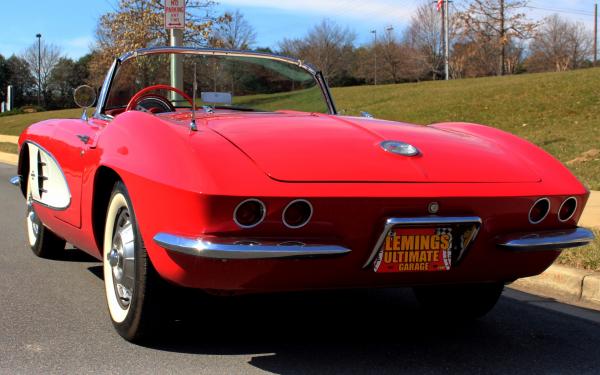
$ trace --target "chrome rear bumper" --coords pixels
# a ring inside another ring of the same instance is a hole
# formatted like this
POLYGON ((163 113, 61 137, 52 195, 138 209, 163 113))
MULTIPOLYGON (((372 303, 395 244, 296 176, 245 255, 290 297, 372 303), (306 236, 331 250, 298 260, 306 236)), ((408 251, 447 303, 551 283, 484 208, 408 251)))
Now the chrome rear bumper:
POLYGON ((265 259, 299 257, 307 257, 341 255, 349 253, 351 250, 342 246, 334 245, 313 244, 296 242, 251 241, 236 239, 228 239, 211 237, 201 238, 193 238, 185 237, 164 233, 158 233, 154 238, 154 242, 160 246, 170 251, 177 253, 205 258, 222 259, 265 259))
POLYGON ((499 239, 497 245, 501 248, 512 251, 519 252, 537 251, 558 250, 569 248, 582 246, 587 244, 594 240, 595 237, 591 230, 579 227, 574 229, 564 230, 545 231, 519 234, 504 236, 499 239))

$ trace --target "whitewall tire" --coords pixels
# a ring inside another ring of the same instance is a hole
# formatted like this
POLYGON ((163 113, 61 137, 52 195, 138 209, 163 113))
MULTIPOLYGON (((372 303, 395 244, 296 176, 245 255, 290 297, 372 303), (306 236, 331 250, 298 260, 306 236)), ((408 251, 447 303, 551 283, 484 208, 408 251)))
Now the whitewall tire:
POLYGON ((26 229, 29 245, 33 253, 37 256, 42 258, 53 259, 59 258, 64 252, 66 241, 58 236, 44 225, 39 218, 36 213, 33 206, 33 200, 30 189, 30 183, 27 183, 26 204, 27 204, 26 219, 26 229))
POLYGON ((160 304, 163 282, 157 274, 152 265, 143 244, 131 201, 126 188, 122 182, 116 182, 108 204, 103 241, 103 270, 106 296, 110 317, 115 328, 120 335, 129 341, 138 342, 148 337, 153 325, 161 317, 160 304))

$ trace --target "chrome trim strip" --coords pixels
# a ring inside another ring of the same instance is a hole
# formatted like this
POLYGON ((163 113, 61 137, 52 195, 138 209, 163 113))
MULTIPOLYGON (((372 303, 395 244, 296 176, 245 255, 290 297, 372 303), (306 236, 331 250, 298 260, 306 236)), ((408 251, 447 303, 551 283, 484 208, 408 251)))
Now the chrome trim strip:
POLYGON ((232 239, 211 237, 190 238, 166 233, 159 233, 154 236, 154 242, 165 249, 181 254, 212 259, 269 259, 299 257, 307 257, 341 255, 350 253, 351 249, 336 245, 307 244, 285 241, 279 242, 255 240, 232 239))
POLYGON ((18 175, 10 178, 9 181, 12 185, 19 187, 21 184, 21 177, 22 176, 18 175))
POLYGON ((572 196, 570 196, 563 201, 559 208, 557 215, 559 221, 561 222, 565 222, 572 218, 574 215, 578 207, 578 201, 576 197, 572 196), (560 218, 560 213, 565 203, 571 199, 574 199, 575 201, 575 206, 571 214, 566 218, 564 220, 560 218))
POLYGON ((109 120, 113 117, 103 114, 109 91, 120 64, 134 57, 146 55, 166 53, 190 54, 220 56, 251 57, 275 60, 295 65, 309 72, 314 78, 321 90, 326 102, 330 115, 337 115, 336 106, 328 86, 322 73, 311 65, 300 60, 280 55, 248 51, 208 48, 168 47, 158 47, 154 48, 145 48, 134 51, 124 53, 114 61, 105 78, 99 96, 95 112, 93 117, 100 119, 109 120))
POLYGON ((593 241, 595 237, 592 231, 580 227, 574 229, 564 230, 555 230, 516 234, 504 236, 499 239, 496 245, 507 250, 518 252, 557 250, 568 248, 583 246, 593 241))
POLYGON ((118 67, 120 64, 120 60, 116 59, 112 64, 106 76, 99 94, 95 111, 93 117, 98 119, 105 120, 109 120, 113 118, 102 113, 107 101, 108 93, 118 67))
POLYGON ((329 109, 331 115, 336 115, 338 114, 335 102, 332 95, 329 87, 322 72, 318 70, 314 76, 318 83, 321 88, 322 93, 328 105, 329 109))
POLYGON ((304 199, 295 199, 288 203, 285 207, 282 213, 282 221, 284 225, 288 228, 293 229, 297 229, 303 227, 309 223, 313 215, 314 211, 314 209, 312 205, 308 200, 304 199), (287 210, 292 204, 293 204, 299 202, 303 202, 307 203, 310 209, 310 213, 306 221, 300 225, 296 226, 293 226, 288 224, 285 219, 285 214, 287 210))
POLYGON ((545 197, 541 198, 540 198, 534 202, 534 203, 531 207, 528 214, 528 221, 532 224, 538 224, 542 222, 548 215, 551 209, 551 203, 549 199, 550 198, 545 197), (540 220, 536 221, 532 221, 531 218, 531 213, 533 209, 540 201, 546 201, 548 205, 548 208, 546 213, 545 214, 540 220))
POLYGON ((252 57, 267 59, 276 60, 296 65, 306 70, 314 76, 317 74, 317 70, 311 65, 305 63, 301 60, 281 55, 257 52, 240 50, 213 48, 201 48, 179 47, 175 47, 164 47, 144 48, 122 54, 118 59, 120 62, 124 62, 132 58, 140 56, 156 54, 169 53, 181 54, 186 53, 191 54, 219 56, 252 57))
POLYGON ((234 221, 236 225, 243 229, 247 229, 255 227, 264 221, 265 218, 267 213, 266 205, 260 200, 255 198, 251 198, 241 201, 235 208, 233 212, 233 221, 234 221), (238 221, 236 217, 237 212, 240 206, 247 202, 257 202, 261 205, 263 212, 262 216, 255 224, 247 226, 240 223, 238 221))
MULTIPOLYGON (((387 232, 393 227, 397 225, 410 226, 436 225, 453 224, 464 224, 475 223, 481 225, 482 221, 481 218, 475 216, 459 217, 449 217, 427 216, 422 217, 390 218, 386 222, 385 226, 369 257, 363 266, 363 268, 367 268, 372 263, 385 239, 387 232)), ((471 241, 474 241, 478 233, 475 233, 471 241)), ((460 254, 458 258, 459 259, 463 256, 460 254)))

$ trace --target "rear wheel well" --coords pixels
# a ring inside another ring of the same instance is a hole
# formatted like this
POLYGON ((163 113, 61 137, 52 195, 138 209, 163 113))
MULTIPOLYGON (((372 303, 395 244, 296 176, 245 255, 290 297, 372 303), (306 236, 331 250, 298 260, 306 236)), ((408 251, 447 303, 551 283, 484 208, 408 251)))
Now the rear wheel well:
POLYGON ((29 167, 30 169, 28 143, 23 143, 20 150, 19 155, 18 161, 17 174, 21 177, 20 184, 20 189, 24 197, 26 197, 27 191, 27 185, 29 182, 29 167))
POLYGON ((99 250, 102 253, 107 210, 111 194, 114 186, 117 181, 122 181, 119 175, 113 170, 104 166, 98 168, 94 181, 94 185, 92 205, 92 221, 95 240, 99 250))

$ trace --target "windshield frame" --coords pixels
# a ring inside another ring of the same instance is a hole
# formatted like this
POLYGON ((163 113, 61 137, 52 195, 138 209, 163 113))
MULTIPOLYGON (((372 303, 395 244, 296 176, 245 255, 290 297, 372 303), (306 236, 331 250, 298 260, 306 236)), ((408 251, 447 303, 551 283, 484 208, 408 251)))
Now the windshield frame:
POLYGON ((95 118, 107 120, 111 120, 113 117, 104 113, 105 107, 112 83, 121 64, 130 59, 140 56, 158 54, 188 54, 212 56, 223 56, 250 57, 274 60, 291 64, 300 67, 312 75, 320 89, 327 106, 330 115, 337 115, 337 111, 328 86, 322 73, 311 65, 306 63, 301 60, 279 55, 266 53, 248 51, 236 50, 209 48, 169 47, 156 47, 154 48, 145 48, 125 53, 115 59, 106 76, 101 89, 94 115, 95 118))

